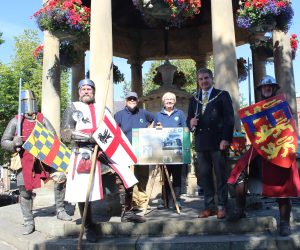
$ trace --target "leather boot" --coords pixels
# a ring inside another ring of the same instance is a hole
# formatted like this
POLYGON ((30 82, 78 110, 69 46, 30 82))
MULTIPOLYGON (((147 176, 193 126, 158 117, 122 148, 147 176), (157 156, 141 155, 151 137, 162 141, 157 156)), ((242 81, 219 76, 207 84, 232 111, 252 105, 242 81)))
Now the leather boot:
POLYGON ((246 202, 246 191, 247 185, 244 179, 240 179, 242 180, 237 184, 235 188, 236 194, 236 207, 234 211, 227 216, 227 221, 234 222, 236 222, 242 218, 245 218, 246 216, 245 212, 246 202))
POLYGON ((142 223, 146 222, 146 220, 143 216, 137 215, 131 210, 132 197, 132 193, 131 190, 125 190, 128 192, 120 192, 120 202, 122 206, 121 221, 122 222, 127 222, 142 223))
MULTIPOLYGON (((85 223, 85 236, 87 241, 92 242, 97 242, 96 226, 92 221, 92 215, 91 208, 91 204, 89 203, 88 205, 86 218, 85 223)), ((79 210, 80 212, 81 218, 83 217, 84 207, 85 203, 83 202, 79 202, 81 203, 78 203, 79 210)))
POLYGON ((292 206, 290 198, 278 198, 277 200, 279 207, 280 218, 279 231, 280 236, 287 236, 291 234, 290 221, 290 217, 292 206))
POLYGON ((142 216, 135 214, 133 211, 129 210, 124 210, 126 209, 122 207, 121 222, 129 222, 138 223, 142 223, 146 222, 146 219, 142 216))
POLYGON ((291 234, 291 230, 289 221, 280 221, 279 228, 279 232, 280 236, 289 236, 291 234))
POLYGON ((236 222, 242 218, 246 218, 246 213, 245 215, 244 209, 240 209, 239 208, 235 209, 232 213, 228 215, 227 220, 227 221, 232 222, 236 222))
POLYGON ((72 219, 73 218, 69 215, 67 213, 65 209, 64 203, 65 191, 66 190, 65 183, 55 183, 54 186, 54 191, 55 201, 56 207, 57 219, 65 221, 71 221, 72 219))
POLYGON ((35 230, 34 217, 33 219, 32 208, 33 202, 32 198, 26 198, 21 196, 20 201, 21 208, 24 220, 24 226, 23 235, 27 235, 33 233, 35 230))

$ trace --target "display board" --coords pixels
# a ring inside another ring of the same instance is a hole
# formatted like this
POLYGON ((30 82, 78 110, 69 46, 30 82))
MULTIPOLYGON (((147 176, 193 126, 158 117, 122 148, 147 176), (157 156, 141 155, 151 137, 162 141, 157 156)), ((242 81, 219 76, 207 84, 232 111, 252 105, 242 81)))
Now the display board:
POLYGON ((154 164, 189 164, 191 161, 191 152, 190 133, 188 128, 163 128, 159 129, 155 128, 141 128, 132 130, 132 143, 137 159, 138 159, 137 164, 141 165, 154 164))

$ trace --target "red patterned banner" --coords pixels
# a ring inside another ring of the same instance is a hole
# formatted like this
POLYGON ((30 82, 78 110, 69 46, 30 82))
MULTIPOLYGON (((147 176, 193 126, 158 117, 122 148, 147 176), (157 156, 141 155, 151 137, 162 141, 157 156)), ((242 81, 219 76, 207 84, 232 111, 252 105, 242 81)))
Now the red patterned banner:
POLYGON ((239 113, 247 134, 252 144, 259 154, 272 163, 281 167, 289 168, 295 159, 298 143, 298 141, 295 123, 291 113, 290 108, 283 94, 270 98, 262 101, 248 107, 240 110, 239 113))

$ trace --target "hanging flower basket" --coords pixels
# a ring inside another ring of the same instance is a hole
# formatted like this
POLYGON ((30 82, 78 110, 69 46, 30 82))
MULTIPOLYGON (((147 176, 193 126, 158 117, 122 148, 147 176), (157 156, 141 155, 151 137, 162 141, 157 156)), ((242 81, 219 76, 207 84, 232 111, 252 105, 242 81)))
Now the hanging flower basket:
MULTIPOLYGON (((272 58, 273 56, 273 42, 272 37, 264 37, 266 38, 262 40, 258 40, 255 42, 250 44, 251 49, 254 50, 259 55, 266 58, 272 58)), ((296 34, 292 34, 290 38, 290 42, 292 57, 293 61, 295 58, 298 47, 298 41, 297 36, 296 34)), ((268 61, 273 61, 273 59, 268 59, 268 61)))
MULTIPOLYGON (((251 49, 253 50, 259 55, 264 58, 272 58, 273 56, 273 42, 272 37, 264 37, 264 39, 260 40, 256 40, 255 42, 250 44, 251 49)), ((270 61, 272 61, 271 59, 270 61)))
POLYGON ((296 34, 292 34, 290 38, 290 42, 292 55, 292 59, 295 59, 296 54, 298 47, 298 42, 299 42, 296 34))
MULTIPOLYGON (((82 51, 75 48, 77 47, 72 43, 68 41, 65 41, 60 43, 60 51, 59 49, 60 57, 60 65, 64 67, 69 68, 78 63, 79 63, 82 56, 82 51)), ((40 62, 42 63, 43 57, 43 51, 44 45, 40 44, 42 45, 37 46, 34 52, 33 53, 34 58, 35 58, 40 62)))
MULTIPOLYGON (((123 73, 121 73, 121 72, 118 67, 118 66, 113 64, 113 83, 116 84, 123 82, 125 79, 125 77, 123 73)), ((89 70, 86 74, 86 77, 89 78, 90 78, 90 72, 89 70)))
POLYGON ((241 28, 246 29, 253 33, 258 32, 269 32, 275 29, 285 31, 287 31, 292 20, 294 14, 290 0, 243 0, 239 2, 240 7, 237 12, 237 25, 241 28))
MULTIPOLYGON (((174 72, 173 84, 179 88, 183 87, 184 86, 186 82, 186 78, 184 72, 176 70, 175 74, 174 72)), ((153 79, 153 83, 160 86, 163 85, 162 76, 162 75, 157 69, 153 72, 154 76, 153 79)))
POLYGON ((46 30, 56 36, 62 41, 71 41, 79 38, 85 37, 89 37, 90 27, 90 9, 82 4, 82 0, 50 0, 45 3, 43 7, 36 12, 35 12, 33 16, 36 20, 37 24, 42 31, 46 30))
POLYGON ((113 82, 116 84, 123 82, 125 79, 125 77, 123 73, 121 73, 121 72, 118 67, 119 66, 117 66, 113 64, 113 82))
POLYGON ((155 26, 160 23, 172 27, 179 27, 188 19, 192 18, 196 15, 200 13, 201 0, 132 0, 134 5, 142 14, 146 22, 150 26, 155 26))
POLYGON ((241 82, 247 79, 248 73, 248 69, 247 62, 243 57, 239 57, 241 58, 237 59, 238 76, 238 81, 241 82))

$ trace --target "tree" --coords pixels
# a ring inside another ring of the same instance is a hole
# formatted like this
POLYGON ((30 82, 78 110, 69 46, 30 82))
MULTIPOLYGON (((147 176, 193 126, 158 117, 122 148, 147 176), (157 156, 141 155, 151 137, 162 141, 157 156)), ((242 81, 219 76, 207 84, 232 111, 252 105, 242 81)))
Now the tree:
MULTIPOLYGON (((16 112, 18 108, 17 98, 18 94, 18 90, 16 86, 16 82, 17 80, 15 77, 13 70, 9 67, 3 64, 0 64, 0 101, 1 99, 0 106, 0 135, 2 135, 5 129, 8 122, 16 112)), ((5 162, 9 157, 9 153, 5 151, 0 148, 0 162, 1 164, 5 162)))
MULTIPOLYGON (((18 87, 19 79, 22 77, 23 83, 22 89, 29 89, 33 90, 36 96, 39 109, 41 104, 42 71, 42 67, 41 63, 34 59, 33 54, 34 50, 40 43, 37 33, 37 31, 29 30, 24 30, 24 33, 17 37, 15 37, 14 51, 15 53, 9 65, 0 64, 0 107, 0 134, 2 135, 6 127, 9 120, 17 113, 18 107, 18 87)), ((69 71, 62 71, 61 78, 61 109, 64 110, 70 98, 68 91, 69 71)), ((8 160, 9 154, 0 149, 0 162, 4 162, 8 160)))
POLYGON ((1 31, 0 33, 0 45, 5 42, 4 41, 2 38, 3 33, 1 31))
MULTIPOLYGON (((184 89, 188 92, 192 93, 196 88, 196 70, 195 63, 193 60, 189 59, 184 59, 180 60, 174 60, 170 62, 177 67, 177 71, 181 71, 185 74, 186 82, 182 89, 184 89)), ((145 75, 144 79, 143 80, 143 85, 144 95, 145 95, 154 90, 158 88, 159 86, 154 84, 153 79, 157 71, 156 68, 165 62, 160 60, 161 61, 154 61, 151 65, 149 70, 145 75)))

